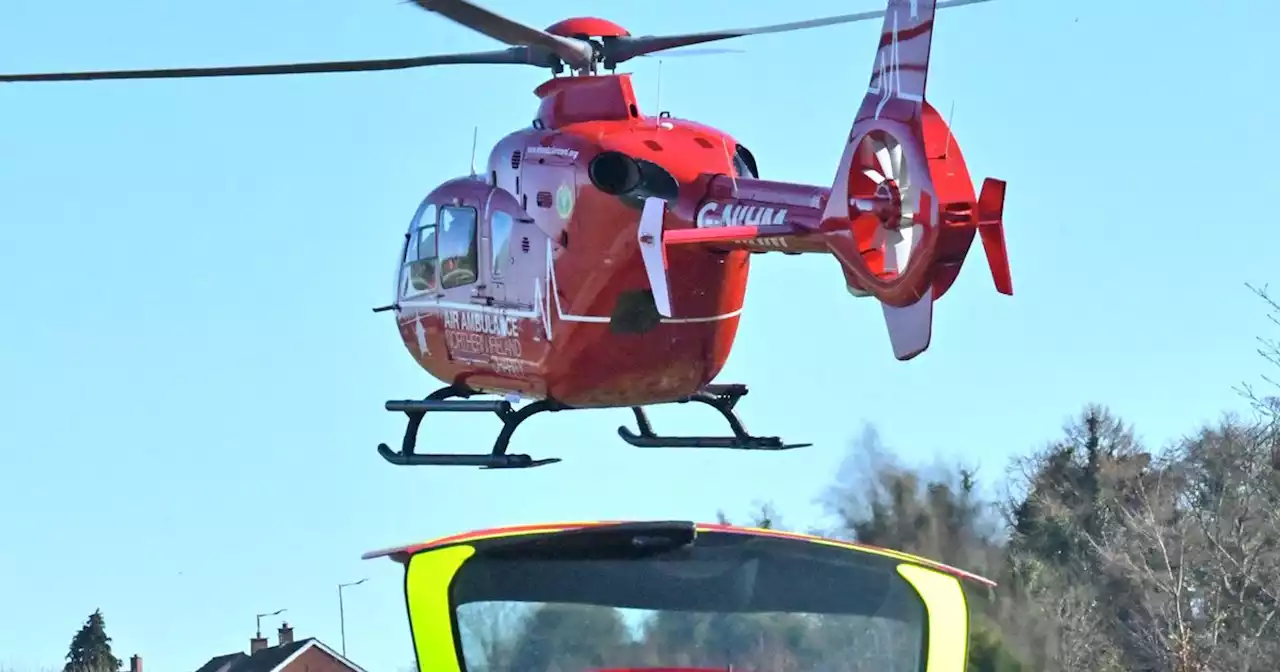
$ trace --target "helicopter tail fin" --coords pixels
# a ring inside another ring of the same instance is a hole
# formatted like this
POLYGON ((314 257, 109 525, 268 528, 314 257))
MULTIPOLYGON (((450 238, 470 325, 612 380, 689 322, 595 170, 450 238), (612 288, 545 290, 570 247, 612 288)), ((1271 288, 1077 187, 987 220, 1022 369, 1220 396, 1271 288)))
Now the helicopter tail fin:
POLYGON ((888 0, 868 87, 854 121, 824 213, 822 226, 828 247, 841 264, 849 292, 855 295, 879 298, 895 358, 908 360, 927 350, 931 342, 934 299, 933 277, 937 238, 937 199, 927 158, 922 123, 936 2, 932 0, 888 0))
POLYGON ((1004 182, 987 179, 981 198, 977 198, 959 147, 945 119, 924 99, 937 4, 936 0, 887 0, 887 7, 867 89, 852 126, 821 217, 820 230, 831 253, 840 261, 849 292, 857 296, 873 296, 881 302, 894 354, 900 360, 911 359, 928 349, 931 339, 934 304, 952 285, 976 234, 980 232, 998 292, 1012 294, 1002 223, 1004 182))

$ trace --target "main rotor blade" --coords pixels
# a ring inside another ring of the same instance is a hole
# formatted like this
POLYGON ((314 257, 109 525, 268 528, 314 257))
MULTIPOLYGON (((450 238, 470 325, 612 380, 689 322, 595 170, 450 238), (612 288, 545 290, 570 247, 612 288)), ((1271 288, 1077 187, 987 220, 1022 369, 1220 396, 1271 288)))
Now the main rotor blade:
POLYGON ((80 72, 6 75, 0 73, 0 82, 67 81, 118 79, 191 78, 209 77, 371 71, 401 69, 435 65, 458 64, 526 64, 542 66, 550 65, 536 59, 527 47, 513 47, 505 50, 437 55, 408 58, 222 67, 80 72))
POLYGON ((392 70, 423 67, 427 65, 447 65, 477 63, 509 63, 548 66, 535 58, 526 47, 518 46, 496 51, 473 51, 468 54, 444 54, 403 59, 353 60, 335 60, 322 63, 287 63, 276 65, 237 65, 227 68, 172 68, 160 70, 101 70, 97 72, 29 74, 0 74, 0 82, 66 82, 87 79, 152 79, 202 77, 233 77, 254 74, 286 74, 364 72, 368 70, 392 70))
POLYGON ((736 53, 746 53, 743 49, 720 48, 688 48, 686 49, 679 49, 667 50, 657 53, 641 54, 642 57, 661 58, 714 55, 736 53))
POLYGON ((540 47, 553 53, 572 67, 581 68, 588 66, 594 60, 594 51, 590 44, 580 40, 561 37, 505 17, 466 0, 412 0, 414 4, 428 11, 434 12, 464 26, 507 44, 540 47))
MULTIPOLYGON (((620 63, 635 57, 668 49, 752 35, 787 32, 881 18, 885 16, 885 9, 752 28, 734 29, 662 36, 619 37, 604 40, 604 60, 620 63)), ((937 9, 973 4, 991 0, 943 0, 935 4, 937 9)))

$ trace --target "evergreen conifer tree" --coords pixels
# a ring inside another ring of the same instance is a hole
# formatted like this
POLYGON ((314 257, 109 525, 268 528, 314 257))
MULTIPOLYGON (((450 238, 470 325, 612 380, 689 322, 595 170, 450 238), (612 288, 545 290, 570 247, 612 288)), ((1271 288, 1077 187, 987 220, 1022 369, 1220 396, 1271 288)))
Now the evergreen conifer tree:
POLYGON ((122 662, 111 653, 111 638, 105 633, 105 621, 99 609, 88 617, 85 624, 72 639, 63 672, 119 672, 122 662))

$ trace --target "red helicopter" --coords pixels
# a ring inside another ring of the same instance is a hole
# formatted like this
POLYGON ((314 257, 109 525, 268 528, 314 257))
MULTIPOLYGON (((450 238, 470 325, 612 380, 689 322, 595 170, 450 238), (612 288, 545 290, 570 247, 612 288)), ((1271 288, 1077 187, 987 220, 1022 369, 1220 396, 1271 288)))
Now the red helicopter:
POLYGON ((403 341, 421 367, 448 385, 420 400, 392 400, 384 406, 409 418, 400 452, 380 444, 377 451, 392 464, 523 468, 559 462, 506 452, 517 425, 539 412, 629 406, 637 419, 638 433, 619 427, 621 438, 637 447, 702 447, 777 450, 807 446, 748 434, 734 411, 747 386, 712 383, 729 356, 742 312, 751 253, 831 254, 841 266, 849 293, 880 301, 895 357, 905 361, 926 350, 931 341, 933 305, 953 284, 976 234, 980 234, 997 292, 1013 294, 1002 221, 1005 182, 987 177, 977 195, 949 125, 924 96, 936 9, 987 0, 889 0, 885 10, 755 28, 659 36, 636 36, 604 18, 572 18, 539 31, 464 0, 413 0, 416 5, 512 46, 501 50, 397 59, 212 68, 0 76, 1 82, 222 76, 382 70, 444 64, 497 63, 548 67, 554 76, 533 90, 541 103, 530 125, 506 135, 491 151, 485 172, 449 180, 428 193, 412 218, 397 264, 395 301, 374 311, 394 311, 403 341), (641 111, 629 75, 614 73, 621 62, 665 50, 750 35, 812 28, 875 18, 884 19, 870 80, 830 188, 761 179, 754 155, 735 138, 704 124, 641 111), (494 412, 504 425, 489 454, 433 454, 416 452, 418 427, 428 412, 494 412), (728 421, 732 437, 664 437, 654 433, 643 407, 690 401, 710 405, 728 421), (496 400, 467 399, 482 394, 504 397, 496 400))

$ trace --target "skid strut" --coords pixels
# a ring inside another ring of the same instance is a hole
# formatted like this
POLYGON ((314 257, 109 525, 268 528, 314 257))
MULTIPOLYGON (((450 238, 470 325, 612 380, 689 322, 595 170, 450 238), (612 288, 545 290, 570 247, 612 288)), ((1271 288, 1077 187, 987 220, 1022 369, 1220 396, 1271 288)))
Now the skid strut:
POLYGON ((643 407, 631 407, 637 422, 639 433, 634 433, 623 425, 618 428, 619 435, 632 446, 641 447, 704 448, 718 448, 748 450, 784 450, 810 446, 810 443, 786 444, 778 437, 764 437, 749 435, 734 409, 739 400, 748 393, 747 386, 740 384, 709 385, 693 395, 677 401, 678 403, 699 402, 713 407, 727 420, 733 435, 716 437, 700 436, 683 436, 669 437, 656 435, 643 407))
MULTIPOLYGON (((540 412, 567 410, 571 408, 553 400, 536 401, 516 411, 507 400, 481 401, 467 399, 479 393, 466 387, 454 385, 439 389, 423 400, 395 400, 386 402, 385 408, 389 411, 406 413, 408 420, 400 451, 396 452, 386 444, 378 444, 378 452, 388 462, 398 465, 473 466, 490 469, 535 467, 560 462, 559 458, 535 459, 525 454, 507 454, 509 442, 516 429, 523 421, 540 412), (416 452, 418 431, 425 415, 430 412, 492 412, 502 421, 503 426, 489 454, 437 454, 416 452)), ((618 433, 627 443, 637 447, 708 448, 750 450, 784 450, 812 445, 807 443, 785 444, 780 438, 752 436, 746 430, 734 409, 738 401, 748 393, 745 385, 708 385, 697 393, 672 403, 699 402, 715 408, 728 422, 732 436, 708 437, 666 437, 655 434, 643 408, 632 407, 639 429, 638 435, 624 426, 618 428, 618 433)))
POLYGON ((406 413, 408 421, 400 452, 396 452, 384 443, 377 446, 378 453, 390 463, 403 466, 433 465, 438 466, 474 466, 487 469, 528 468, 559 462, 560 458, 534 459, 528 455, 506 453, 511 438, 515 430, 524 420, 540 412, 564 410, 564 406, 549 400, 536 401, 518 410, 513 409, 510 403, 504 400, 492 401, 466 400, 477 392, 458 386, 449 386, 432 393, 424 400, 395 400, 386 402, 385 407, 388 411, 406 413), (417 433, 427 412, 492 412, 502 421, 503 426, 489 454, 466 454, 416 453, 417 433))

